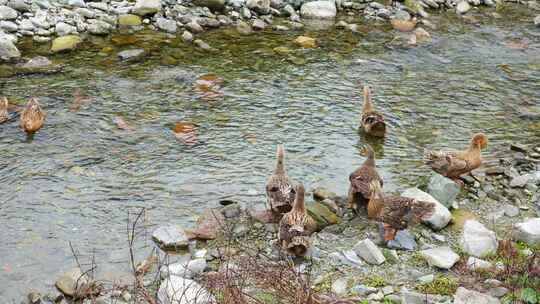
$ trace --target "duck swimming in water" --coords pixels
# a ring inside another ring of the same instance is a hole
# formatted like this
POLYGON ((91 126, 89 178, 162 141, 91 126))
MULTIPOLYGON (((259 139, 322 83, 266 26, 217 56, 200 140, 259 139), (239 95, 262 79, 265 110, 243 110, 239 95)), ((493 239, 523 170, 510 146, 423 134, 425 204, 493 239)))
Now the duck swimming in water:
POLYGON ((295 191, 292 183, 287 174, 284 163, 284 159, 285 155, 284 146, 280 144, 277 148, 276 157, 277 159, 276 166, 272 175, 268 178, 266 188, 267 200, 270 210, 280 218, 284 214, 291 210, 295 197, 295 191))
POLYGON ((33 133, 39 130, 43 126, 45 118, 45 113, 42 109, 40 104, 37 98, 30 98, 26 106, 22 112, 20 122, 21 126, 25 132, 29 133, 33 133))
POLYGON ((363 89, 364 102, 360 122, 361 120, 361 127, 364 132, 365 133, 374 137, 384 137, 386 133, 386 124, 383 115, 375 110, 373 104, 371 94, 371 90, 368 86, 364 86, 363 89))

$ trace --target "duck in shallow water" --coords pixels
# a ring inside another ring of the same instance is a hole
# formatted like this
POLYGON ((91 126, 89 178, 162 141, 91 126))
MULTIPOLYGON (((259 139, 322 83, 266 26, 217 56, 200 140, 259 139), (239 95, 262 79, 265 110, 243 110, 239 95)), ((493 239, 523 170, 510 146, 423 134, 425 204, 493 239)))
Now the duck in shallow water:
POLYGON ((45 118, 45 113, 42 109, 40 104, 37 98, 30 98, 26 106, 23 110, 21 115, 20 122, 21 126, 25 132, 29 133, 33 133, 39 130, 43 126, 45 118))
POLYGON ((279 219, 280 217, 291 210, 295 197, 295 191, 292 183, 287 174, 284 163, 284 146, 280 144, 277 148, 276 157, 277 159, 276 166, 272 175, 268 178, 266 186, 267 201, 270 209, 279 219))
POLYGON ((384 233, 384 241, 394 240, 398 230, 402 230, 415 225, 425 219, 429 218, 433 213, 435 209, 435 204, 430 202, 420 201, 415 199, 398 196, 385 196, 382 191, 380 184, 375 181, 370 184, 371 196, 368 205, 368 217, 379 220, 383 223, 384 233))
POLYGON ((426 150, 424 154, 424 162, 436 172, 455 181, 457 183, 461 185, 464 183, 459 179, 461 175, 468 173, 473 170, 480 167, 483 161, 481 151, 487 147, 488 143, 488 139, 486 135, 482 133, 477 133, 472 138, 468 149, 459 151, 434 151, 426 150))
POLYGON ((371 193, 370 184, 374 181, 380 184, 381 188, 383 185, 383 181, 377 171, 375 161, 375 153, 373 149, 370 145, 365 145, 361 151, 361 155, 366 157, 364 163, 349 176, 350 185, 348 193, 348 207, 354 211, 352 212, 358 213, 359 206, 367 206, 371 193))
POLYGON ((386 133, 386 124, 383 115, 375 110, 373 104, 371 94, 371 90, 368 86, 364 86, 363 89, 364 102, 362 110, 361 119, 361 127, 363 132, 374 137, 384 137, 386 133))
POLYGON ((315 221, 307 212, 304 199, 305 190, 303 185, 299 184, 296 188, 296 200, 295 198, 293 209, 284 215, 279 224, 278 241, 281 248, 290 254, 300 257, 305 255, 311 245, 310 236, 317 230, 317 225, 315 221))
POLYGON ((6 97, 0 97, 0 124, 4 123, 5 122, 9 119, 8 110, 8 101, 6 97))

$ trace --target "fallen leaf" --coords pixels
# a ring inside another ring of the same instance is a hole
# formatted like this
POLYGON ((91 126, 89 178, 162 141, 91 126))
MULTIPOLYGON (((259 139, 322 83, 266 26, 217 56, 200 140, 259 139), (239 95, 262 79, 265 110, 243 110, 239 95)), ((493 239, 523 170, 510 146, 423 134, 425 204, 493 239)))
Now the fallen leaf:
POLYGON ((119 116, 115 116, 113 119, 113 120, 119 129, 127 131, 134 131, 134 128, 129 125, 123 118, 119 116))
POLYGON ((173 132, 176 138, 185 144, 189 146, 192 146, 198 143, 198 140, 196 134, 196 127, 194 124, 187 122, 177 122, 173 128, 173 132))
POLYGON ((222 86, 224 79, 216 74, 206 74, 199 77, 195 82, 195 90, 199 93, 202 100, 208 101, 212 101, 223 97, 222 86))
POLYGON ((244 133, 244 138, 251 144, 255 144, 256 142, 256 135, 252 133, 246 133, 245 135, 244 133))
POLYGON ((404 32, 408 32, 412 31, 415 27, 416 26, 416 22, 415 20, 411 21, 407 21, 398 19, 391 19, 390 22, 393 28, 399 31, 404 32))
POLYGON ((525 40, 517 39, 513 39, 515 40, 509 40, 505 42, 506 47, 510 49, 521 50, 527 49, 529 45, 529 42, 525 40))

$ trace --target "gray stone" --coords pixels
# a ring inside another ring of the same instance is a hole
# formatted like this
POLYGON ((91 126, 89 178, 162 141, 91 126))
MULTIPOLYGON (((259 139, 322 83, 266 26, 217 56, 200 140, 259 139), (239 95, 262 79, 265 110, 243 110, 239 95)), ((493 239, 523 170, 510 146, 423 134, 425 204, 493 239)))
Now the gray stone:
MULTIPOLYGON (((158 243, 162 248, 171 249, 186 249, 189 245, 189 241, 183 229, 177 225, 161 226, 153 232, 152 237, 156 243, 158 243)), ((142 57, 144 54, 144 50, 140 49, 135 49, 131 50, 128 50, 117 53, 121 60, 132 60, 136 58, 142 57)))
POLYGON ((407 21, 411 19, 411 16, 407 11, 403 10, 397 10, 394 14, 394 18, 400 20, 407 21))
POLYGON ((394 288, 391 286, 384 286, 381 290, 381 291, 385 296, 390 294, 394 293, 394 288))
POLYGON ((420 293, 409 291, 405 288, 402 288, 401 293, 401 304, 440 304, 442 301, 442 297, 437 295, 433 295, 420 293))
POLYGON ((35 29, 34 25, 32 23, 29 19, 23 19, 19 25, 19 30, 22 31, 26 31, 33 32, 35 29))
POLYGON ((142 16, 159 12, 162 8, 160 0, 137 0, 134 7, 133 6, 132 12, 137 15, 142 16))
POLYGON ((20 52, 14 44, 12 40, 8 39, 7 36, 1 35, 1 32, 0 34, 0 60, 10 61, 11 60, 17 59, 21 57, 21 53, 20 52))
POLYGON ((519 176, 513 178, 510 183, 510 187, 514 188, 518 187, 520 188, 524 187, 529 183, 536 183, 540 181, 540 171, 532 173, 531 173, 519 176))
POLYGON ((242 18, 247 19, 251 19, 252 15, 250 10, 246 7, 242 7, 241 11, 240 12, 240 16, 241 14, 242 18))
POLYGON ((364 239, 356 244, 353 249, 356 254, 368 263, 371 264, 379 265, 385 262, 385 258, 381 250, 369 239, 364 239))
POLYGON ((364 263, 353 250, 345 250, 345 251, 333 253, 335 261, 337 262, 355 267, 360 267, 364 265, 364 263))
POLYGON ((90 281, 87 275, 82 273, 79 268, 75 268, 66 272, 59 277, 56 282, 55 285, 62 293, 68 296, 72 296, 75 295, 76 291, 82 287, 90 281))
POLYGON ((354 294, 361 296, 367 296, 369 295, 377 292, 377 288, 372 287, 361 284, 359 285, 357 285, 351 288, 351 292, 354 294))
POLYGON ((304 3, 301 7, 300 11, 300 15, 304 18, 313 19, 332 19, 336 17, 337 11, 336 7, 335 2, 331 1, 324 1, 315 1, 304 3))
POLYGON ((509 293, 509 289, 501 286, 502 287, 495 287, 488 290, 489 295, 490 295, 493 297, 500 298, 504 296, 509 293))
POLYGON ((200 26, 196 20, 192 20, 192 21, 187 24, 186 23, 186 28, 190 30, 192 32, 196 33, 200 33, 204 31, 204 30, 201 25, 200 26))
POLYGON ((333 292, 338 295, 343 295, 347 293, 348 279, 343 277, 334 281, 331 286, 332 292, 333 292))
POLYGON ((463 230, 460 241, 460 245, 464 251, 470 255, 481 258, 491 253, 495 253, 498 247, 498 242, 495 233, 492 231, 487 229, 484 225, 479 222, 475 220, 467 220, 463 226, 463 230))
POLYGON ((505 214, 510 217, 514 217, 518 215, 520 211, 518 207, 508 204, 506 204, 502 206, 502 210, 503 209, 505 214))
POLYGON ((88 25, 87 30, 90 34, 99 35, 106 35, 110 33, 113 29, 113 27, 108 23, 104 21, 95 19, 90 19, 88 25))
POLYGON ((539 15, 535 17, 533 21, 534 25, 540 27, 540 15, 539 15))
POLYGON ((447 246, 441 246, 443 247, 438 247, 430 249, 420 251, 420 253, 428 263, 429 265, 437 267, 443 269, 450 269, 459 259, 459 255, 454 252, 447 246))
POLYGON ((91 8, 92 8, 106 12, 110 11, 109 10, 109 5, 108 7, 107 3, 101 2, 90 2, 88 6, 91 8))
POLYGON ((390 248, 404 250, 415 250, 417 246, 414 235, 413 235, 407 230, 401 230, 396 233, 395 239, 387 242, 387 247, 390 248))
POLYGON ((195 41, 194 39, 194 44, 199 48, 205 51, 213 51, 214 49, 208 44, 202 40, 200 39, 196 39, 195 41))
POLYGON ((225 0, 194 0, 193 3, 197 6, 202 7, 206 7, 213 11, 218 11, 220 12, 225 10, 225 0))
POLYGON ((473 271, 480 270, 485 270, 489 269, 493 267, 493 264, 487 261, 470 256, 467 261, 467 268, 473 271))
POLYGON ((3 5, 1 6, 0 7, 0 20, 13 20, 17 18, 18 16, 18 15, 17 11, 7 6, 3 5))
POLYGON ((255 19, 252 24, 253 29, 258 30, 264 30, 266 27, 266 23, 263 21, 259 19, 255 19))
POLYGON ((31 8, 24 0, 10 0, 8 4, 8 6, 20 12, 29 12, 31 8))
POLYGON ((168 276, 172 275, 179 276, 184 278, 191 279, 203 273, 207 266, 206 258, 201 258, 191 260, 172 264, 168 265, 162 267, 161 272, 164 275, 168 275, 168 276))
POLYGON ((248 8, 260 14, 268 14, 270 11, 270 0, 247 0, 246 5, 248 8))
POLYGON ((456 12, 459 14, 463 14, 467 13, 471 8, 471 5, 465 0, 461 0, 461 1, 457 3, 456 8, 456 12))
POLYGON ((185 42, 192 42, 194 38, 192 34, 189 31, 185 30, 182 35, 182 40, 185 42))
POLYGON ((77 28, 73 26, 63 22, 60 22, 56 24, 55 28, 55 32, 56 32, 58 36, 64 36, 72 34, 77 34, 77 28))
POLYGON ((160 285, 158 292, 158 299, 160 304, 199 304, 214 303, 214 299, 209 292, 196 282, 192 280, 173 275, 165 279, 160 285))
POLYGON ((159 29, 169 33, 176 33, 177 29, 177 26, 176 21, 164 18, 157 18, 155 25, 156 23, 156 25, 159 29))
POLYGON ((453 181, 448 178, 436 173, 431 176, 427 189, 429 194, 446 207, 449 208, 456 198, 460 191, 460 187, 453 181))
POLYGON ((498 304, 501 302, 497 299, 489 295, 483 294, 479 292, 471 290, 467 290, 467 289, 463 287, 459 287, 456 292, 454 296, 454 304, 498 304))
POLYGON ((452 217, 450 211, 443 205, 430 195, 424 192, 417 188, 410 188, 405 190, 402 194, 402 196, 416 199, 420 201, 425 201, 434 203, 436 205, 435 210, 432 216, 423 221, 423 222, 431 227, 436 230, 439 230, 447 226, 450 221, 452 217))
POLYGON ((78 8, 86 7, 86 4, 84 0, 68 0, 68 5, 72 7, 80 7, 78 8))
POLYGON ((18 29, 18 27, 16 23, 9 21, 0 21, 0 29, 6 32, 16 32, 18 29))
POLYGON ((89 19, 96 17, 96 13, 92 10, 85 8, 78 8, 73 11, 86 18, 89 19))
POLYGON ((435 277, 434 274, 429 274, 417 278, 417 281, 424 284, 425 283, 429 283, 433 282, 435 277))
POLYGON ((46 11, 40 10, 36 12, 35 17, 29 19, 34 25, 35 26, 40 28, 47 29, 51 28, 51 24, 48 20, 48 15, 46 11))
POLYGON ((536 244, 540 244, 540 218, 532 218, 517 224, 515 226, 517 229, 517 239, 532 245, 536 244))

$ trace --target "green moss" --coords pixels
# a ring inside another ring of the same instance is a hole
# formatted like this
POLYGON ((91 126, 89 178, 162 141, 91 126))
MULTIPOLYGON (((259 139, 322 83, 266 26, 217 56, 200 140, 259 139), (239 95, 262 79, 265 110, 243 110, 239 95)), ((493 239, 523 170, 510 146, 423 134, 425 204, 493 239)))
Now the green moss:
POLYGON ((408 261, 409 265, 416 267, 423 267, 428 265, 423 256, 418 252, 414 252, 411 256, 408 261))
POLYGON ((388 285, 386 279, 380 276, 373 276, 368 278, 364 281, 364 283, 365 285, 377 288, 382 287, 388 285))
POLYGON ((453 295, 458 287, 458 283, 455 278, 447 277, 437 277, 433 282, 420 284, 415 287, 415 289, 422 293, 432 294, 449 295, 453 295))

